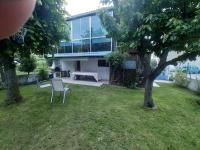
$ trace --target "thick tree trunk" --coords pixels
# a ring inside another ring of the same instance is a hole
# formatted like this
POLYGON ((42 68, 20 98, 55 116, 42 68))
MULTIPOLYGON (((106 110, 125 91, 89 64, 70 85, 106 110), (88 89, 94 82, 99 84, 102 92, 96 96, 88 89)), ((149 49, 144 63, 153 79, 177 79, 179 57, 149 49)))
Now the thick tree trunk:
POLYGON ((7 97, 5 101, 8 105, 13 103, 17 103, 21 101, 22 100, 22 96, 21 96, 18 83, 16 73, 15 67, 11 67, 13 68, 7 68, 5 69, 5 73, 7 88, 7 97))
POLYGON ((3 82, 5 82, 5 76, 4 71, 2 66, 0 66, 0 75, 3 82))
POLYGON ((5 81, 6 83, 5 79, 5 75, 4 71, 3 66, 0 66, 0 73, 2 85, 2 88, 5 88, 6 86, 6 84, 5 81))
POLYGON ((144 103, 144 107, 153 108, 155 107, 155 105, 153 101, 152 94, 153 86, 153 82, 154 80, 147 78, 145 84, 145 88, 144 103))
POLYGON ((149 108, 154 108, 155 106, 154 101, 153 103, 152 93, 153 87, 154 77, 152 75, 152 71, 150 63, 151 63, 151 56, 150 54, 146 54, 141 60, 143 61, 144 67, 144 78, 145 86, 144 101, 144 107, 149 108))
POLYGON ((1 64, 2 65, 4 70, 5 80, 7 91, 7 98, 5 99, 5 103, 8 104, 16 103, 21 101, 22 99, 22 97, 20 93, 18 82, 16 74, 16 66, 14 62, 14 56, 15 50, 9 50, 10 48, 14 48, 10 45, 12 45, 12 42, 10 40, 6 39, 4 40, 0 40, 0 50, 2 51, 0 56, 0 60, 1 64))

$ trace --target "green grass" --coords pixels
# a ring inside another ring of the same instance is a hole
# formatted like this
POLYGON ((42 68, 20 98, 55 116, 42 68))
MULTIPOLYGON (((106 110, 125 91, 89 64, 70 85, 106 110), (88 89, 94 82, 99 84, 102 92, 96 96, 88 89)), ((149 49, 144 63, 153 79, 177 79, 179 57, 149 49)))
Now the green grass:
POLYGON ((103 150, 117 150, 121 149, 134 150, 163 150, 167 149, 174 150, 200 150, 200 107, 196 102, 199 98, 197 95, 184 89, 178 88, 173 85, 164 85, 160 88, 154 89, 154 98, 157 105, 158 109, 154 111, 150 110, 145 110, 141 108, 143 101, 143 89, 133 90, 124 88, 111 86, 105 86, 101 88, 82 86, 71 86, 72 92, 67 98, 66 102, 63 106, 58 96, 52 104, 49 103, 50 93, 49 89, 41 90, 37 90, 35 86, 22 86, 21 91, 24 96, 24 102, 17 105, 4 107, 3 100, 5 98, 4 91, 0 92, 0 122, 0 149, 3 150, 56 150, 75 150, 79 149, 86 150, 94 149, 103 150))

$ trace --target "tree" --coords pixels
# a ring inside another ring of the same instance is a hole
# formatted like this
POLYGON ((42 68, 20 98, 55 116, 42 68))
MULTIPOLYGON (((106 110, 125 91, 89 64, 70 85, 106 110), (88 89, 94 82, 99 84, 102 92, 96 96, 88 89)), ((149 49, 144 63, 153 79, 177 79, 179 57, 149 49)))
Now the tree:
POLYGON ((109 36, 114 38, 119 43, 127 43, 127 50, 137 50, 140 58, 142 62, 144 69, 145 87, 144 102, 144 106, 152 108, 155 106, 152 96, 153 82, 158 75, 169 65, 176 65, 178 61, 193 60, 200 54, 200 5, 199 0, 131 0, 101 0, 103 4, 113 4, 113 16, 109 15, 104 8, 99 14, 102 21, 108 32, 109 36), (151 55, 154 54, 160 59, 159 63, 156 68, 151 68, 151 55), (172 50, 180 54, 177 57, 171 60, 167 60, 167 56, 172 50))
POLYGON ((67 33, 67 27, 65 17, 67 14, 64 9, 63 4, 64 6, 64 0, 38 0, 36 6, 35 10, 33 13, 33 15, 24 27, 27 32, 25 38, 21 40, 11 37, 10 39, 0 40, 0 60, 2 60, 2 64, 4 68, 7 86, 7 96, 6 103, 9 104, 19 102, 22 100, 22 97, 19 90, 16 73, 16 66, 14 62, 15 55, 17 54, 23 57, 30 57, 31 53, 38 54, 45 54, 50 53, 57 48, 61 39, 66 39, 68 34, 67 33))
POLYGON ((36 59, 35 61, 34 57, 24 57, 26 58, 21 58, 20 63, 19 70, 23 72, 27 72, 28 73, 28 77, 31 71, 32 72, 35 70, 36 66, 36 59))

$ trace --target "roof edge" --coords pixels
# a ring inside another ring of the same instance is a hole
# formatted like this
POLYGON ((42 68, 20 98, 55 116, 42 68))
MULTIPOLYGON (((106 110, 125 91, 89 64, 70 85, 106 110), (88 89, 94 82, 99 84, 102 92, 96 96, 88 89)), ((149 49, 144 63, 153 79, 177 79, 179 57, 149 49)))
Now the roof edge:
POLYGON ((99 10, 104 9, 108 10, 109 11, 113 10, 113 7, 104 7, 91 11, 79 14, 71 16, 67 18, 67 21, 69 21, 80 18, 88 16, 95 15, 99 10))

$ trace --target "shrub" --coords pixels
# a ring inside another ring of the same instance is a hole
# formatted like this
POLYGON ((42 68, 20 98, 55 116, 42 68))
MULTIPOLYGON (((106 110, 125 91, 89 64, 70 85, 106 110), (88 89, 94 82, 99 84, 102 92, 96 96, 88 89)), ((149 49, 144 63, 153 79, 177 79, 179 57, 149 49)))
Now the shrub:
POLYGON ((24 57, 26 58, 22 58, 20 59, 20 63, 19 70, 23 72, 27 72, 29 76, 30 72, 33 72, 35 70, 36 66, 36 59, 35 61, 34 57, 24 57))
POLYGON ((176 72, 174 79, 176 85, 180 86, 181 87, 187 87, 188 86, 188 82, 189 82, 187 78, 187 74, 183 73, 179 68, 176 72))
POLYGON ((48 78, 48 72, 46 70, 43 69, 39 70, 39 71, 38 75, 40 80, 47 80, 48 78))
POLYGON ((106 56, 107 61, 109 62, 112 67, 117 68, 121 68, 123 63, 124 58, 124 54, 120 52, 116 51, 117 52, 114 52, 106 56))
POLYGON ((124 73, 123 86, 125 86, 125 87, 133 89, 136 88, 136 82, 137 78, 136 80, 137 76, 137 75, 135 71, 132 71, 128 70, 130 71, 125 71, 124 73))
POLYGON ((110 82, 113 84, 121 84, 123 77, 122 79, 123 75, 123 69, 122 65, 123 67, 124 54, 118 51, 116 51, 106 56, 107 61, 110 63, 111 73, 110 82))

